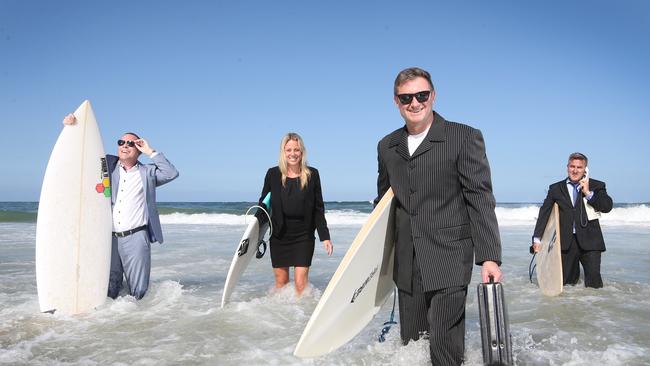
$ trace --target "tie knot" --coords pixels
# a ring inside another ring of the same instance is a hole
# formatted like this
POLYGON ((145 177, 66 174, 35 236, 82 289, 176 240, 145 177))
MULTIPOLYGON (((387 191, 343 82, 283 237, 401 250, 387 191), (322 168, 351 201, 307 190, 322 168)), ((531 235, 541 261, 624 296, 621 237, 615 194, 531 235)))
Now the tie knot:
POLYGON ((571 182, 574 188, 573 201, 574 206, 576 206, 576 204, 580 195, 580 183, 575 183, 571 182))

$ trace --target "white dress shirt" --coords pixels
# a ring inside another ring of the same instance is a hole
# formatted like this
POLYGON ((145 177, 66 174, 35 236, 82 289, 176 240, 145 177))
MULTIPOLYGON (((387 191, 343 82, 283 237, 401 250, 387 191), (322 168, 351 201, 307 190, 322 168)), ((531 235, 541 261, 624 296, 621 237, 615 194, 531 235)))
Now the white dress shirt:
POLYGON ((113 207, 113 232, 120 232, 136 228, 147 224, 148 220, 148 214, 146 208, 146 200, 144 188, 139 169, 139 163, 127 170, 122 164, 118 162, 119 176, 119 190, 116 196, 116 201, 113 207))
POLYGON ((425 138, 428 133, 431 126, 431 125, 428 126, 426 130, 421 133, 413 135, 409 134, 407 139, 408 143, 409 155, 411 155, 411 157, 425 138))

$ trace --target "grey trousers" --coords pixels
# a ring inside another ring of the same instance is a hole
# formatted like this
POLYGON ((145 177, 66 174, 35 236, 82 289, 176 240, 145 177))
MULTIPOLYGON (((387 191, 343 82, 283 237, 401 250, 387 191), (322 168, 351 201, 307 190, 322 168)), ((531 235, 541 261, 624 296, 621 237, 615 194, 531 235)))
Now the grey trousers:
POLYGON ((414 257, 413 266, 412 293, 399 290, 399 300, 400 332, 403 343, 407 344, 410 340, 417 340, 421 337, 428 335, 430 344, 430 353, 432 365, 461 365, 464 359, 465 313, 465 306, 467 291, 467 286, 460 286, 442 289, 436 291, 424 292, 421 280, 421 276, 417 261, 414 257))
POLYGON ((129 294, 133 296, 137 299, 141 299, 145 294, 148 288, 150 275, 151 263, 151 254, 149 238, 146 229, 125 237, 112 237, 112 248, 111 265, 108 290, 108 296, 114 299, 117 297, 122 287, 123 277, 126 277, 129 294))

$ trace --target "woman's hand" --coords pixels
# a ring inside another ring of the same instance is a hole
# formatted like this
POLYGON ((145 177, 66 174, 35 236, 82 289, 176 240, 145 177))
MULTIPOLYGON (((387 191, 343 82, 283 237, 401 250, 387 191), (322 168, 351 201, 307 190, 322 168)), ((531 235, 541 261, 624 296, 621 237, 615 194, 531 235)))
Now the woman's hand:
POLYGON ((333 252, 333 245, 330 240, 324 240, 323 243, 324 247, 328 254, 328 256, 331 256, 333 252))

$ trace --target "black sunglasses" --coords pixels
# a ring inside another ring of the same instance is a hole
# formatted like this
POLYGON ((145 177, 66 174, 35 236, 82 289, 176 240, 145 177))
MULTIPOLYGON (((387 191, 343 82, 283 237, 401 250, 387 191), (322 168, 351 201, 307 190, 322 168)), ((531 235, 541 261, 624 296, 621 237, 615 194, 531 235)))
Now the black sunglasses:
POLYGON ((426 91, 421 91, 416 93, 410 94, 398 94, 397 97, 400 103, 404 105, 407 105, 411 103, 413 99, 414 96, 418 102, 422 103, 426 102, 429 98, 431 93, 432 92, 428 90, 426 91))
POLYGON ((129 147, 133 147, 135 146, 135 142, 132 140, 123 140, 121 139, 117 141, 117 145, 119 146, 123 146, 125 144, 129 147))

